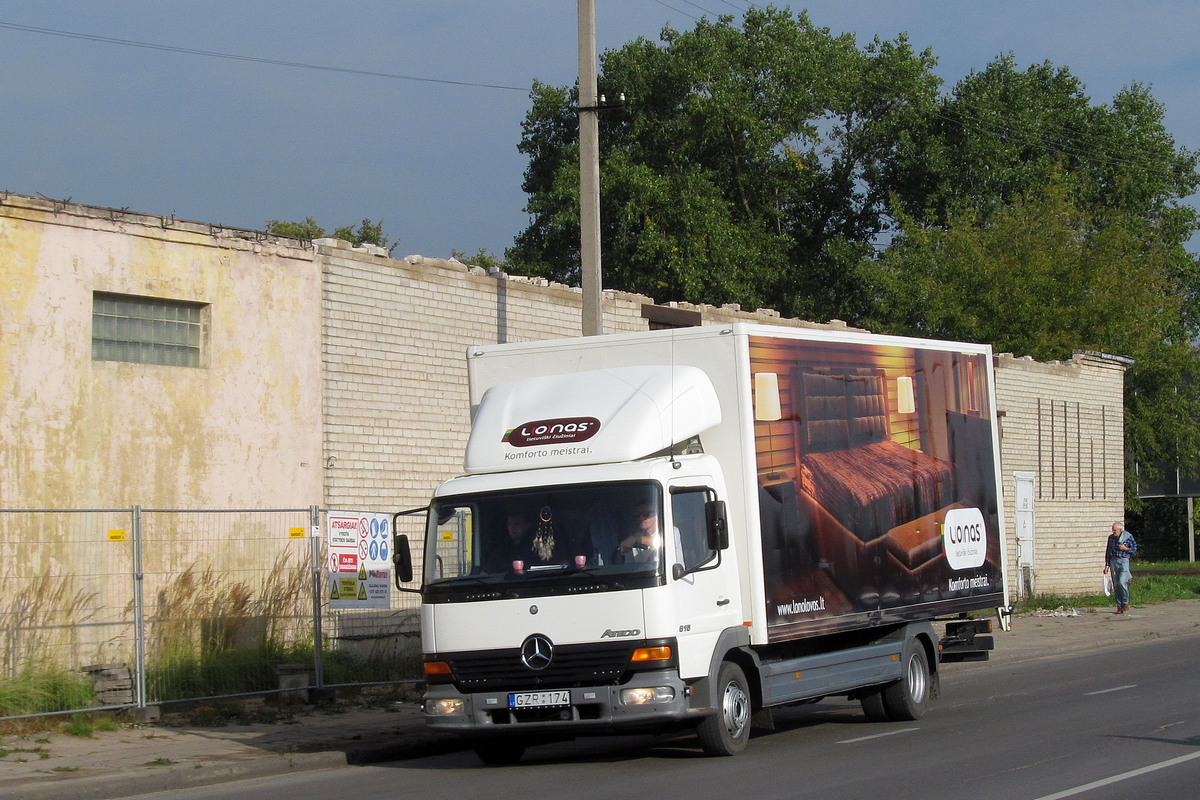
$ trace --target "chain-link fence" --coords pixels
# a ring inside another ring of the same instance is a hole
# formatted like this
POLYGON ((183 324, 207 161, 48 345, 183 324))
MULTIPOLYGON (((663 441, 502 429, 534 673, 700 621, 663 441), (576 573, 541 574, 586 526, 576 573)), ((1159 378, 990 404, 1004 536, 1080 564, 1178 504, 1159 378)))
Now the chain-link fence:
POLYGON ((204 510, 144 509, 137 506, 124 509, 50 510, 0 510, 0 570, 3 576, 0 600, 0 718, 107 708, 131 708, 179 701, 414 681, 419 678, 419 596, 390 588, 385 608, 340 608, 329 600, 328 545, 323 535, 325 512, 318 508, 261 510, 204 510))

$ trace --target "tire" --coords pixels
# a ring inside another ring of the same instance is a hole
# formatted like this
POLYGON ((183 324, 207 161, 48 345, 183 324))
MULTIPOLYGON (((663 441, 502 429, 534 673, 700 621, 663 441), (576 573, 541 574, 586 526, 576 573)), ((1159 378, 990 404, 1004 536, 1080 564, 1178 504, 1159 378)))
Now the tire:
POLYGON ((884 705, 882 689, 878 687, 866 691, 866 692, 859 697, 863 712, 870 722, 885 722, 891 720, 884 705))
POLYGON ((515 738, 503 738, 498 737, 477 740, 474 745, 475 754, 486 764, 494 766, 507 766, 519 762, 526 748, 526 744, 523 740, 515 738))
POLYGON ((914 721, 923 717, 936 691, 936 679, 930 669, 929 662, 924 647, 918 642, 914 640, 907 643, 904 650, 902 676, 900 680, 885 687, 882 691, 882 703, 889 719, 896 721, 914 721))
POLYGON ((717 696, 717 712, 705 718, 696 728, 704 754, 712 756, 732 756, 741 753, 746 747, 751 727, 752 701, 747 680, 743 671, 736 663, 725 661, 720 667, 716 686, 717 696))

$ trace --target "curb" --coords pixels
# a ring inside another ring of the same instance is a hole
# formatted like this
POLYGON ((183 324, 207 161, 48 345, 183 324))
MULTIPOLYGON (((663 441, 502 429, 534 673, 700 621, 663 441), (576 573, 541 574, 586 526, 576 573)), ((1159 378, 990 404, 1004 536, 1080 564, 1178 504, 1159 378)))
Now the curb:
POLYGON ((118 798, 158 791, 182 790, 255 778, 270 777, 290 773, 347 766, 346 754, 339 752, 323 752, 272 756, 260 755, 233 762, 204 766, 201 770, 186 766, 181 769, 149 774, 128 773, 108 774, 34 782, 0 791, 0 796, 17 800, 96 800, 100 798, 118 798))
POLYGON ((404 741, 383 746, 284 754, 268 753, 252 753, 202 767, 181 764, 178 769, 139 773, 117 773, 77 777, 67 775, 0 789, 0 797, 15 800, 99 800, 103 798, 120 798, 152 792, 183 790, 258 778, 274 777, 292 773, 389 762, 451 753, 469 749, 470 741, 464 738, 415 733, 404 741))

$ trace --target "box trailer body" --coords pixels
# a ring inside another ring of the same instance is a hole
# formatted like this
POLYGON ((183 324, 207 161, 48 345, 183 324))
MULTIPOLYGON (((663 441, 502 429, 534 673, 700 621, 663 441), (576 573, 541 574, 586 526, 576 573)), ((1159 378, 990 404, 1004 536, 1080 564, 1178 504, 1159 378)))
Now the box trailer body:
POLYGON ((431 726, 474 736, 481 756, 490 761, 513 760, 528 743, 583 734, 695 723, 707 753, 730 754, 743 748, 752 714, 774 706, 833 695, 857 696, 870 717, 904 719, 920 715, 935 692, 941 659, 986 657, 991 641, 976 621, 955 623, 939 639, 930 621, 1007 605, 992 359, 988 346, 887 337, 855 332, 736 324, 473 348, 467 353, 473 424, 461 476, 439 486, 429 507, 422 580, 422 642, 426 663, 426 716, 431 726))

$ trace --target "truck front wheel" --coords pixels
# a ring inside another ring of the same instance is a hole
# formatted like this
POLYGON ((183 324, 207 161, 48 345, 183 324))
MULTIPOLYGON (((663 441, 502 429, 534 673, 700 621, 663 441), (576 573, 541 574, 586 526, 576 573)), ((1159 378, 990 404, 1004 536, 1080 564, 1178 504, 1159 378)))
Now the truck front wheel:
POLYGON ((882 691, 883 704, 889 718, 896 721, 912 721, 920 719, 926 711, 935 691, 936 677, 931 673, 925 649, 918 641, 911 641, 906 644, 904 651, 902 676, 900 680, 885 687, 882 691))
POLYGON ((749 738, 752 701, 744 672, 736 663, 722 662, 718 675, 717 690, 717 713, 708 716, 699 724, 697 731, 703 751, 709 756, 731 756, 743 752, 749 738))

